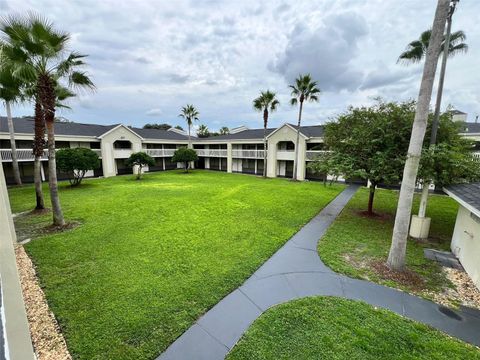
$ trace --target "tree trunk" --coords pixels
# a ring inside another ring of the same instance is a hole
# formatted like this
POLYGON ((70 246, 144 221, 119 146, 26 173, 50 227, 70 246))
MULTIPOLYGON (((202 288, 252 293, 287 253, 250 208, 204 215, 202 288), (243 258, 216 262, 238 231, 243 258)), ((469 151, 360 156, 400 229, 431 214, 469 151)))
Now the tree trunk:
MULTIPOLYGON (((436 143, 437 134, 439 125, 439 121, 443 91, 446 70, 446 66, 449 53, 449 48, 451 31, 452 19, 453 12, 451 11, 448 17, 447 22, 447 32, 445 37, 444 48, 439 78, 438 89, 437 89, 435 109, 432 125, 431 131, 430 142, 430 147, 433 147, 436 143)), ((425 217, 426 210, 428 202, 428 190, 430 183, 424 179, 424 183, 422 191, 422 195, 420 205, 418 216, 421 217, 425 217)))
POLYGON ((297 180, 297 176, 298 158, 299 151, 298 148, 300 132, 301 121, 303 105, 303 101, 301 100, 300 102, 298 120, 298 127, 296 136, 295 151, 293 174, 293 180, 297 180))
POLYGON ((11 113, 10 102, 6 100, 5 104, 7 116, 8 130, 9 130, 11 150, 12 164, 13 171, 15 183, 18 185, 22 185, 19 167, 18 162, 16 147, 14 131, 13 121, 11 113))
POLYGON ((45 127, 44 116, 42 108, 39 100, 37 95, 35 106, 35 131, 33 147, 33 153, 35 157, 34 170, 34 179, 36 195, 36 210, 41 210, 45 209, 45 205, 44 200, 42 187, 41 168, 41 158, 43 157, 45 141, 45 127))
POLYGON ((438 0, 438 3, 432 28, 432 32, 424 66, 422 80, 419 93, 416 110, 408 152, 403 174, 400 193, 397 208, 391 246, 387 262, 388 267, 393 270, 400 271, 404 270, 405 262, 406 246, 416 179, 427 123, 429 107, 437 64, 444 32, 446 19, 448 14, 450 0, 438 0))
POLYGON ((369 190, 369 191, 368 210, 367 212, 369 216, 374 214, 373 210, 374 194, 375 196, 376 184, 372 182, 371 182, 369 190))
POLYGON ((263 173, 263 177, 266 178, 267 170, 267 144, 266 133, 268 122, 268 110, 266 109, 264 109, 264 129, 263 136, 264 150, 264 154, 263 173))
POLYGON ((65 224, 63 213, 61 207, 58 191, 57 175, 56 168, 55 138, 54 131, 55 107, 56 98, 53 80, 47 75, 41 75, 39 81, 39 85, 41 97, 41 101, 43 106, 46 126, 47 130, 48 156, 49 178, 49 185, 52 209, 53 217, 53 224, 57 226, 64 226, 65 224))
POLYGON ((35 210, 41 210, 45 209, 45 208, 42 185, 41 172, 41 157, 37 156, 35 156, 34 165, 34 181, 36 197, 36 205, 35 210))
POLYGON ((426 214, 427 202, 428 202, 429 188, 430 182, 424 182, 423 184, 421 198, 419 208, 418 216, 424 218, 426 214))

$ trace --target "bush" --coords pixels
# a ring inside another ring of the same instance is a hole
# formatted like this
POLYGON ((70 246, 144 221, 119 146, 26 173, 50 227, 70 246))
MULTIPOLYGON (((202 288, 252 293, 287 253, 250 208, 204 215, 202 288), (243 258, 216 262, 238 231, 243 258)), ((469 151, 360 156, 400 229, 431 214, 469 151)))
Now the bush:
POLYGON ((145 166, 151 166, 155 165, 155 160, 150 156, 144 152, 135 152, 137 153, 132 153, 128 159, 126 161, 126 165, 133 168, 135 166, 139 167, 138 168, 136 179, 139 180, 141 177, 142 172, 142 168, 145 166))
POLYGON ((69 181, 72 186, 76 186, 80 184, 87 171, 96 169, 100 167, 100 161, 97 153, 87 148, 65 148, 57 151, 56 156, 57 166, 60 170, 68 175, 69 181))
POLYGON ((190 162, 198 160, 198 156, 195 150, 183 147, 176 150, 172 158, 172 162, 179 162, 184 163, 184 166, 185 172, 188 172, 190 162))

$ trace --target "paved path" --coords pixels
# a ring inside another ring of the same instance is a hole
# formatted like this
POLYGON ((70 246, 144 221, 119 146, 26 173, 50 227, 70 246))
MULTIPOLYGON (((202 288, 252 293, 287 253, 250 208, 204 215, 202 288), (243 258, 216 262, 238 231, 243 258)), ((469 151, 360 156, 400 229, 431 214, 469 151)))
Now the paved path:
POLYGON ((255 319, 271 306, 302 297, 318 295, 335 296, 364 301, 372 305, 387 309, 404 316, 432 326, 460 339, 480 346, 480 312, 465 308, 457 312, 441 307, 436 304, 391 288, 337 274, 328 268, 320 259, 317 253, 317 243, 354 194, 359 187, 353 185, 348 187, 297 233, 265 263, 240 287, 228 295, 203 316, 183 334, 161 355, 156 359, 165 360, 169 359, 182 360, 208 360, 223 359, 255 319))

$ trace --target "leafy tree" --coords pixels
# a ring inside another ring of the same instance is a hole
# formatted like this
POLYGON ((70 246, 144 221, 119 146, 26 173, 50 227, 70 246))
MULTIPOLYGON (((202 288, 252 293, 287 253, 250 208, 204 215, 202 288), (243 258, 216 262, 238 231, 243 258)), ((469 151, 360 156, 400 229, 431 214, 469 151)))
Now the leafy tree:
POLYGON ((188 173, 189 165, 189 163, 198 160, 198 156, 195 150, 188 148, 183 147, 176 150, 172 158, 172 162, 179 162, 184 164, 184 169, 186 173, 188 173))
POLYGON ((220 128, 219 133, 221 135, 228 135, 230 132, 229 128, 225 126, 224 126, 220 128))
POLYGON ((142 171, 143 167, 148 166, 153 166, 155 165, 155 161, 151 156, 144 152, 135 152, 137 153, 132 153, 128 159, 126 161, 126 165, 133 168, 135 165, 137 168, 137 172, 136 179, 139 180, 141 179, 142 171))
MULTIPOLYGON (((431 36, 431 30, 427 30, 422 33, 418 39, 409 43, 406 49, 399 57, 397 61, 407 64, 414 63, 420 63, 426 55, 431 36)), ((449 57, 454 56, 459 53, 464 53, 468 51, 468 45, 464 42, 466 39, 466 34, 462 31, 457 31, 450 34, 449 45, 449 57)), ((445 43, 445 35, 444 37, 439 54, 444 51, 445 43)))
POLYGON ((179 130, 184 131, 183 127, 179 125, 175 125, 177 126, 174 126, 174 128, 179 130))
POLYGON ((191 126, 193 125, 194 121, 198 121, 199 119, 199 113, 197 109, 192 105, 190 104, 185 105, 187 106, 182 107, 181 112, 178 116, 184 118, 186 122, 188 127, 188 131, 189 145, 191 145, 191 134, 190 136, 191 130, 191 126))
POLYGON ((315 164, 310 165, 311 169, 335 175, 343 174, 346 178, 358 177, 370 181, 370 193, 367 213, 372 216, 375 191, 378 184, 385 183, 396 184, 400 182, 413 120, 415 103, 411 102, 401 103, 385 103, 380 101, 372 107, 349 108, 347 112, 339 116, 336 121, 326 124, 324 132, 324 139, 326 147, 331 151, 327 158, 327 162, 321 165, 315 164))
POLYGON ((148 123, 143 126, 144 129, 152 129, 167 130, 171 128, 172 126, 166 123, 156 124, 158 123, 151 123, 153 124, 148 123))
POLYGON ((70 37, 68 33, 55 30, 50 22, 38 15, 31 14, 27 17, 11 17, 1 20, 0 31, 3 36, 1 40, 2 61, 8 60, 8 64, 12 64, 12 74, 27 84, 35 84, 35 100, 40 103, 43 113, 43 118, 47 131, 49 178, 49 185, 54 225, 61 226, 65 224, 58 194, 56 167, 55 136, 54 131, 55 113, 57 102, 56 89, 63 81, 68 87, 94 89, 94 85, 86 73, 78 69, 86 64, 82 61, 85 56, 75 52, 67 53, 70 37))
POLYGON ((274 112, 280 104, 277 98, 275 93, 268 90, 263 92, 261 92, 259 97, 253 100, 253 105, 254 109, 260 112, 263 112, 263 124, 264 130, 263 134, 264 150, 264 158, 263 173, 263 177, 266 177, 267 163, 267 146, 266 131, 268 124, 269 111, 274 112))
POLYGON ((318 102, 319 98, 318 97, 320 91, 317 87, 317 82, 312 80, 310 74, 305 75, 300 75, 295 81, 295 85, 288 85, 292 90, 291 94, 292 98, 291 98, 290 102, 292 106, 299 104, 298 123, 297 133, 295 147, 295 157, 293 173, 293 180, 297 180, 298 154, 298 148, 301 122, 303 106, 304 101, 311 102, 318 102))
POLYGON ((59 149, 56 154, 57 158, 57 165, 60 170, 68 175, 69 181, 72 186, 80 185, 87 171, 97 169, 100 165, 100 161, 97 153, 87 148, 69 148, 59 149))
POLYGON ((208 128, 205 124, 201 124, 198 129, 197 132, 197 136, 200 138, 205 138, 210 136, 210 132, 208 128))

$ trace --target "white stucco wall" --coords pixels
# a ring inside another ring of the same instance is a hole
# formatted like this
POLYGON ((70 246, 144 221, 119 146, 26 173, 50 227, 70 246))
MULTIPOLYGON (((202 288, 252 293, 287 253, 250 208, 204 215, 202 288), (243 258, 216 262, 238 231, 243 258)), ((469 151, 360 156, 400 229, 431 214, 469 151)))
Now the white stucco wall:
POLYGON ((478 288, 480 289, 480 219, 473 214, 467 209, 464 206, 460 205, 457 217, 451 244, 452 253, 456 255, 463 266, 478 288))

